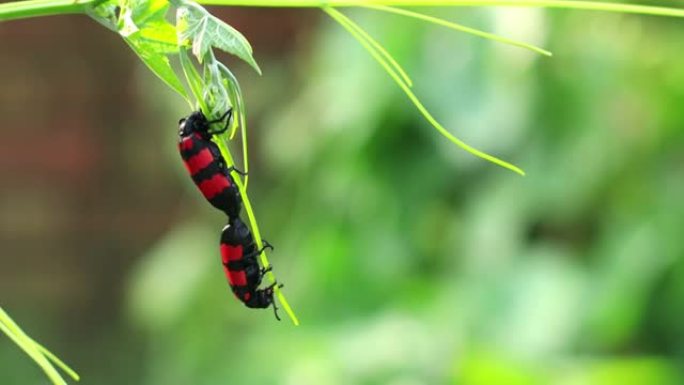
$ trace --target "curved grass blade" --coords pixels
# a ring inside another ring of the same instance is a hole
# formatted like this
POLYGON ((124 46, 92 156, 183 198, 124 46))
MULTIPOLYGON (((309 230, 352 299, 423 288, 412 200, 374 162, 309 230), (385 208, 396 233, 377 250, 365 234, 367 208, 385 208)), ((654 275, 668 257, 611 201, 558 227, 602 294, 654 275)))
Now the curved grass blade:
POLYGON ((22 331, 20 327, 14 322, 4 310, 0 306, 0 330, 3 332, 39 365, 49 379, 56 385, 66 385, 66 382, 50 362, 51 359, 55 364, 61 368, 77 382, 80 378, 77 373, 70 368, 45 348, 32 339, 22 331))
POLYGON ((55 364, 72 378, 77 381, 80 381, 80 376, 71 368, 65 363, 46 348, 41 344, 32 339, 31 340, 38 350, 46 357, 55 364))
POLYGON ((393 70, 382 57, 379 53, 375 51, 371 45, 350 25, 355 23, 342 13, 330 7, 323 7, 322 10, 328 14, 348 31, 373 57, 385 70, 399 86, 426 120, 442 135, 455 144, 466 151, 474 155, 524 176, 524 171, 518 167, 510 163, 500 159, 474 148, 456 137, 445 128, 432 116, 419 99, 393 70))
POLYGON ((530 50, 545 56, 552 56, 551 52, 537 46, 483 31, 435 17, 403 9, 386 6, 368 4, 361 7, 408 17, 424 21, 449 28, 483 38, 494 41, 530 50))
MULTIPOLYGON (((239 83, 234 75, 224 64, 219 62, 219 67, 230 82, 231 86, 229 88, 235 100, 234 106, 237 109, 238 123, 237 123, 240 127, 243 157, 243 167, 246 174, 244 178, 244 189, 247 190, 249 178, 249 160, 248 153, 247 128, 245 106, 244 101, 239 83)), ((236 132, 237 125, 230 134, 228 138, 232 140, 236 132)))
MULTIPOLYGON (((202 96, 203 80, 197 69, 194 65, 186 49, 181 49, 178 54, 180 62, 188 84, 191 91, 195 97, 199 109, 203 111, 208 111, 208 107, 202 96)), ((192 106, 193 110, 196 107, 192 106)))
POLYGON ((40 354, 30 341, 28 341, 22 336, 17 334, 4 323, 0 321, 0 331, 4 332, 7 336, 29 356, 43 371, 53 384, 58 385, 67 385, 66 382, 57 371, 42 354, 40 354))
MULTIPOLYGON (((431 6, 431 5, 444 6, 470 6, 474 7, 491 6, 534 7, 599 11, 626 13, 660 16, 684 17, 684 9, 679 8, 621 3, 590 1, 562 0, 454 0, 429 0, 420 5, 431 6)), ((411 0, 395 0, 393 5, 406 4, 411 3, 411 0)))

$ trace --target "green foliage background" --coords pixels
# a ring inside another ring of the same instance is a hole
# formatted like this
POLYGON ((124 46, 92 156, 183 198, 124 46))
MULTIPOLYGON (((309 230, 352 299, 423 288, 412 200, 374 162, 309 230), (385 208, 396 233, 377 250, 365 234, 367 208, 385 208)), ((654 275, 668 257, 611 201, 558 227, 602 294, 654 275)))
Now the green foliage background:
MULTIPOLYGON (((684 108, 683 25, 681 20, 610 14, 532 10, 441 10, 439 15, 551 48, 554 59, 370 11, 351 13, 396 56, 414 78, 416 92, 447 127, 457 127, 465 141, 521 165, 529 175, 523 178, 454 149, 431 129, 366 53, 338 26, 326 21, 315 28, 312 47, 293 53, 299 72, 291 73, 279 57, 259 58, 259 46, 253 47, 265 76, 247 76, 249 68, 239 73, 251 118, 259 116, 251 144, 254 153, 250 193, 264 236, 277 246, 271 260, 303 325, 299 327, 273 321, 270 313, 244 310, 230 295, 218 262, 216 240, 221 219, 195 193, 171 147, 162 168, 175 164, 178 178, 188 185, 185 204, 196 206, 197 214, 176 224, 120 279, 126 282, 122 311, 110 335, 92 343, 91 352, 109 364, 86 359, 88 352, 64 349, 54 351, 80 371, 84 383, 111 384, 471 384, 680 384, 683 378, 684 246, 680 233, 684 225, 684 108), (124 327, 129 338, 116 338, 124 327)), ((15 347, 3 341, 0 345, 0 384, 23 384, 40 377, 15 347)), ((151 104, 173 118, 187 113, 149 72, 138 75, 151 104)), ((162 139, 176 133, 155 117, 138 125, 151 128, 162 139)), ((51 347, 48 324, 40 332, 26 331, 51 347)), ((20 325, 22 310, 11 311, 20 325)))

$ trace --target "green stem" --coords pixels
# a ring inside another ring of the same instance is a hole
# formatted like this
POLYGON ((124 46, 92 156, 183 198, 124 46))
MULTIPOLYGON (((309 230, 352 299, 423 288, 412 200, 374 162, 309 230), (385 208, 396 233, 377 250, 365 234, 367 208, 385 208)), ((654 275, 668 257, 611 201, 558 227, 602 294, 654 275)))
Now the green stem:
POLYGON ((0 4, 0 21, 4 21, 43 16, 47 16, 69 14, 79 14, 85 12, 86 6, 98 0, 30 0, 28 1, 13 2, 0 4))
POLYGON ((199 4, 262 7, 357 7, 367 5, 402 7, 431 7, 435 6, 460 7, 510 6, 515 7, 539 7, 586 10, 642 14, 663 16, 684 17, 684 9, 665 7, 591 1, 561 0, 199 0, 199 4))
MULTIPOLYGON (((559 0, 199 0, 200 4, 213 5, 263 7, 354 7, 371 5, 376 6, 409 7, 423 6, 482 7, 489 6, 540 7, 568 9, 602 11, 678 17, 684 17, 684 9, 677 8, 591 1, 559 0)), ((0 4, 0 21, 4 21, 41 16, 84 13, 86 6, 101 0, 29 0, 27 1, 13 2, 0 4)))
POLYGON ((393 13, 404 16, 409 17, 449 28, 483 38, 515 46, 533 51, 546 56, 552 56, 551 52, 527 43, 522 42, 482 31, 438 18, 423 14, 406 10, 401 8, 371 5, 368 5, 363 7, 389 13, 393 13))
POLYGON ((78 381, 80 376, 76 373, 63 362, 42 346, 25 334, 21 329, 0 306, 0 331, 4 333, 38 364, 45 373, 55 385, 67 385, 59 373, 50 362, 50 359, 56 364, 67 372, 73 378, 78 381))

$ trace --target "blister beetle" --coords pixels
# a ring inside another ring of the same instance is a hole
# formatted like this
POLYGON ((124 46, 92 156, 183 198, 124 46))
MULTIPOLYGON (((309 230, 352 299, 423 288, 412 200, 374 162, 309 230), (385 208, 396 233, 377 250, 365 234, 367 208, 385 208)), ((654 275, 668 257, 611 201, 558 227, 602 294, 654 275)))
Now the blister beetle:
POLYGON ((230 125, 232 114, 231 109, 216 121, 209 121, 200 110, 179 121, 179 140, 178 147, 185 166, 193 181, 210 204, 228 215, 228 224, 222 229, 220 249, 225 273, 231 288, 236 297, 249 308, 266 308, 272 305, 276 318, 280 320, 274 300, 275 283, 263 289, 259 289, 263 276, 271 269, 261 269, 257 257, 267 248, 273 247, 264 240, 264 247, 258 250, 251 231, 239 217, 242 205, 240 192, 231 174, 232 171, 245 175, 233 167, 228 167, 217 144, 211 140, 212 136, 226 131, 230 125), (226 120, 225 126, 221 130, 210 132, 210 125, 226 120))
POLYGON ((180 120, 179 125, 179 140, 178 147, 185 166, 199 190, 211 205, 222 211, 230 218, 238 218, 241 208, 241 200, 239 191, 230 173, 237 170, 232 167, 227 167, 218 147, 211 139, 212 135, 225 131, 228 127, 232 114, 230 110, 216 121, 208 121, 201 111, 194 112, 189 116, 180 120), (226 125, 222 130, 215 132, 209 132, 211 124, 220 122, 226 119, 226 125))
POLYGON ((264 245, 261 249, 257 248, 250 230, 239 218, 234 218, 222 229, 220 249, 225 273, 234 294, 240 300, 249 308, 265 308, 273 305, 277 320, 279 319, 273 298, 275 284, 263 289, 258 288, 265 273, 272 268, 261 269, 256 257, 267 248, 274 249, 268 242, 264 241, 264 245))

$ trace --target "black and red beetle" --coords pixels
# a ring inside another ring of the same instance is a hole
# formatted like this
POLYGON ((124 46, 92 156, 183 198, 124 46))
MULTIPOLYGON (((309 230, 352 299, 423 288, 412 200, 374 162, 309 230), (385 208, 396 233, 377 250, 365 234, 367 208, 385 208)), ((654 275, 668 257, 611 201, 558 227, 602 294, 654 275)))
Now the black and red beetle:
POLYGON ((219 120, 209 121, 201 111, 197 111, 179 121, 179 150, 185 166, 193 180, 203 195, 211 205, 228 215, 228 224, 222 229, 220 248, 225 273, 233 292, 237 298, 250 308, 265 308, 273 305, 276 318, 280 320, 274 300, 275 283, 263 289, 259 289, 264 274, 271 270, 261 268, 256 257, 266 249, 273 247, 264 240, 264 248, 257 249, 252 233, 245 223, 239 217, 242 205, 242 199, 238 188, 231 174, 232 170, 241 173, 233 167, 228 167, 217 145, 211 140, 212 136, 226 131, 230 124, 233 110, 229 110, 219 120), (210 132, 210 125, 225 121, 225 125, 221 130, 210 132))
POLYGON ((231 109, 226 114, 216 121, 208 121, 201 111, 194 112, 186 118, 181 119, 179 123, 179 150, 185 166, 197 187, 212 206, 222 211, 230 218, 238 217, 241 209, 241 200, 239 191, 230 173, 236 169, 226 167, 226 163, 221 154, 217 145, 211 141, 211 136, 226 130, 231 119, 231 109), (215 132, 210 132, 210 125, 226 120, 226 125, 222 130, 215 132))
MULTIPOLYGON (((249 308, 264 308, 273 305, 275 311, 275 304, 273 300, 273 292, 274 284, 264 289, 258 288, 265 273, 271 270, 270 266, 266 269, 261 268, 256 257, 267 248, 274 248, 264 240, 264 247, 258 250, 249 228, 238 218, 234 218, 222 229, 220 249, 225 273, 234 294, 240 300, 249 308)), ((276 318, 279 318, 276 311, 276 318)))

